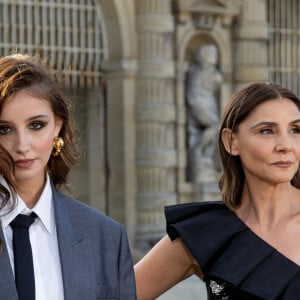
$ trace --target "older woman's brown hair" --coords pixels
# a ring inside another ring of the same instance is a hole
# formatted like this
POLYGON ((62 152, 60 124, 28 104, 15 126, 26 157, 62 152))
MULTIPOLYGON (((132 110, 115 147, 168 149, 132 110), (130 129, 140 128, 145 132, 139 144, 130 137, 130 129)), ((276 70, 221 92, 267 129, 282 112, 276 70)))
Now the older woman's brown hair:
MULTIPOLYGON (((267 101, 275 101, 282 98, 290 99, 297 106, 300 112, 300 101, 297 96, 287 89, 275 83, 257 82, 249 85, 233 94, 226 106, 222 117, 218 143, 221 162, 223 167, 219 182, 222 198, 227 206, 232 209, 237 208, 241 203, 241 196, 244 185, 245 177, 242 165, 239 156, 234 156, 227 152, 222 141, 222 132, 224 128, 230 129, 232 133, 238 132, 237 131, 239 124, 245 120, 254 109, 259 105, 267 101)), ((300 175, 299 169, 292 180, 292 183, 295 187, 300 188, 300 175)))

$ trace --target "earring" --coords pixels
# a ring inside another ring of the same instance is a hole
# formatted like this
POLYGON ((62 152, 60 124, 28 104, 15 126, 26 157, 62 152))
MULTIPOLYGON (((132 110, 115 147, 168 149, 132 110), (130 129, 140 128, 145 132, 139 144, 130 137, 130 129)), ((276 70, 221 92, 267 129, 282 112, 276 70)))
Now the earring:
POLYGON ((53 150, 52 155, 55 156, 59 156, 62 149, 64 145, 64 141, 63 140, 61 137, 55 137, 53 141, 53 150))

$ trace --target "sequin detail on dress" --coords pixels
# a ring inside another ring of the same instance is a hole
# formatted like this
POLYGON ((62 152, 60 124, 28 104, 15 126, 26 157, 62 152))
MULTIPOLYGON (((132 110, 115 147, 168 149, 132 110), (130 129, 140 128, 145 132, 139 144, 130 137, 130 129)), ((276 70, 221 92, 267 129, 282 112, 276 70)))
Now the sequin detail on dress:
POLYGON ((229 296, 227 295, 226 295, 225 291, 223 291, 225 287, 225 283, 221 284, 220 284, 213 280, 210 280, 209 285, 210 288, 212 293, 213 294, 217 296, 218 296, 217 299, 222 300, 230 300, 229 296))

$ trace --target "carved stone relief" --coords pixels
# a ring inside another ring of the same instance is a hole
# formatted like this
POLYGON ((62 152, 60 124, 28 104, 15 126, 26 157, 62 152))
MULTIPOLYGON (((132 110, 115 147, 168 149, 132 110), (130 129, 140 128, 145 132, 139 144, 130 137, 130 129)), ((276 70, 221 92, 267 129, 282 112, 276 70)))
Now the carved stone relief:
POLYGON ((213 44, 204 44, 195 50, 194 58, 187 72, 186 85, 187 115, 187 136, 188 156, 188 179, 192 182, 215 182, 217 179, 217 166, 215 165, 217 132, 219 124, 219 106, 218 91, 223 78, 217 67, 218 55, 217 47, 213 44))
POLYGON ((233 90, 233 51, 234 47, 232 37, 234 26, 233 20, 238 16, 240 9, 240 0, 225 1, 217 0, 177 0, 176 15, 176 45, 177 53, 176 96, 177 108, 178 164, 177 175, 179 202, 202 201, 219 199, 218 179, 220 172, 220 166, 216 146, 217 131, 220 123, 220 115, 233 90), (201 52, 205 53, 204 48, 210 54, 210 63, 201 62, 201 52))

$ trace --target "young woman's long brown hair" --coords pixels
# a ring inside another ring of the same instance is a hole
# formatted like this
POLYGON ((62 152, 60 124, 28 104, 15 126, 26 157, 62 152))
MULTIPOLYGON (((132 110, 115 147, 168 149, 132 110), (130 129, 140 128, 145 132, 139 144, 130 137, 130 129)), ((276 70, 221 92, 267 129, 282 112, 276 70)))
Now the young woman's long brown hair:
POLYGON ((69 109, 67 100, 58 87, 56 82, 49 72, 43 66, 38 58, 34 58, 25 55, 17 54, 0 58, 0 114, 4 104, 11 99, 14 94, 24 89, 33 96, 44 100, 48 102, 53 111, 54 115, 62 119, 63 123, 59 136, 64 140, 64 145, 59 156, 51 156, 47 167, 51 178, 57 189, 66 184, 68 175, 71 168, 77 161, 77 154, 73 139, 73 131, 70 122, 69 109))
POLYGON ((12 197, 12 205, 11 207, 12 209, 15 203, 15 195, 16 185, 14 175, 14 167, 13 162, 9 154, 4 148, 0 146, 0 173, 5 180, 8 185, 8 186, 5 184, 0 182, 0 211, 5 207, 10 198, 11 195, 12 197))

